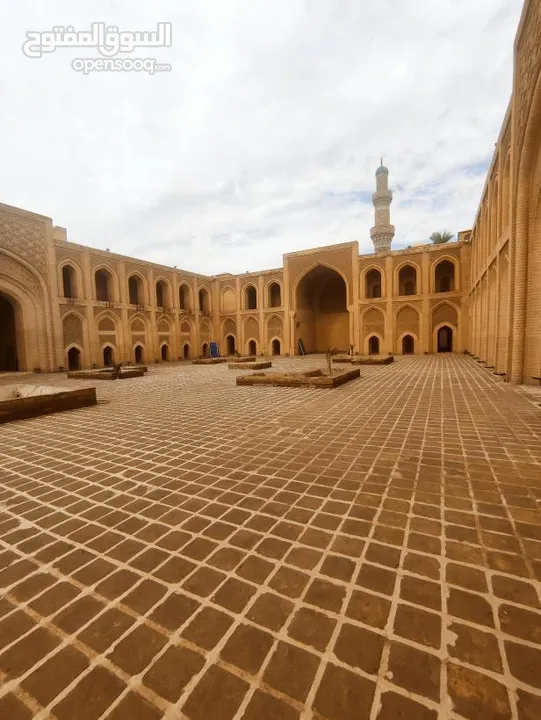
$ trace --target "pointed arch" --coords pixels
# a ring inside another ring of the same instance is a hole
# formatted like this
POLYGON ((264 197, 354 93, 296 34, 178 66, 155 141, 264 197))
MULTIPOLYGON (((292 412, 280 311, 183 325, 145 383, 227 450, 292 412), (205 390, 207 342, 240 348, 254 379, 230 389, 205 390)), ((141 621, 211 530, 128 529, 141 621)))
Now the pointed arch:
POLYGON ((65 357, 66 361, 64 367, 67 367, 69 371, 81 370, 84 365, 84 348, 78 343, 73 342, 65 347, 65 357))
POLYGON ((117 271, 109 264, 105 262, 101 262, 92 267, 92 296, 95 301, 116 302, 120 296, 119 285, 119 279, 117 271))
POLYGON ((57 267, 57 279, 60 297, 69 298, 80 298, 84 297, 84 287, 82 270, 78 263, 70 257, 66 257, 59 261, 57 267))
POLYGON ((421 269, 417 263, 409 258, 406 258, 395 267, 394 272, 394 294, 397 296, 419 295, 422 291, 421 276, 422 278, 421 269))
POLYGON ((128 287, 128 302, 133 305, 144 305, 148 304, 148 281, 144 274, 137 270, 130 271, 127 279, 128 287))
POLYGON ((433 259, 430 265, 430 292, 432 293, 456 291, 460 289, 460 264, 456 258, 447 252, 433 259), (443 263, 448 263, 452 265, 452 273, 449 274, 445 272, 438 274, 438 270, 443 263), (445 287, 442 283, 437 281, 442 280, 442 278, 447 275, 449 276, 449 290, 439 288, 445 287))
POLYGON ((243 287, 241 292, 242 302, 242 308, 245 310, 256 310, 258 307, 258 292, 256 286, 253 282, 247 282, 243 287))
POLYGON ((267 301, 266 304, 267 307, 281 307, 283 304, 283 292, 282 283, 276 279, 272 279, 266 283, 264 290, 265 296, 267 301))
POLYGON ((190 285, 187 281, 181 281, 178 288, 179 308, 182 310, 189 311, 193 310, 193 296, 192 289, 190 285))
POLYGON ((418 308, 411 304, 407 303, 396 309, 394 314, 395 336, 399 342, 397 346, 397 352, 402 352, 402 348, 400 341, 404 335, 408 334, 414 337, 415 341, 415 352, 419 352, 420 322, 420 313, 418 308))
POLYGON ((375 299, 385 297, 387 293, 386 286, 386 276, 384 268, 375 263, 371 263, 362 269, 360 275, 360 297, 366 299, 375 299), (379 283, 376 277, 371 277, 372 272, 379 274, 379 283), (377 290, 379 284, 379 294, 373 294, 371 291, 377 290))
POLYGON ((156 307, 161 308, 168 308, 172 306, 172 290, 170 281, 162 275, 156 278, 155 283, 155 299, 156 307))
POLYGON ((62 316, 63 345, 66 351, 70 344, 76 344, 82 348, 85 344, 86 318, 80 312, 73 310, 62 316))
POLYGON ((15 329, 15 360, 18 370, 32 370, 36 368, 51 371, 55 370, 55 363, 60 362, 60 357, 55 359, 53 344, 53 331, 50 321, 50 297, 48 289, 43 278, 26 260, 4 248, 0 248, 0 296, 7 298, 13 308, 15 329))
POLYGON ((237 308, 237 301, 235 289, 232 286, 228 285, 223 287, 220 291, 220 308, 221 312, 235 312, 237 308))
POLYGON ((346 286, 346 302, 349 302, 350 294, 350 286, 346 276, 344 274, 339 268, 330 263, 326 262, 315 261, 302 272, 297 278, 293 284, 291 291, 292 293, 292 306, 297 309, 297 291, 299 285, 308 274, 318 267, 326 268, 340 275, 346 286))
POLYGON ((142 313, 134 313, 129 319, 129 324, 131 332, 135 332, 139 333, 144 332, 148 332, 149 326, 149 322, 146 316, 142 313), (139 323, 144 327, 135 329, 135 323, 139 323))
POLYGON ((211 295, 210 291, 206 285, 201 285, 198 289, 198 307, 199 311, 205 314, 209 314, 211 311, 211 295))

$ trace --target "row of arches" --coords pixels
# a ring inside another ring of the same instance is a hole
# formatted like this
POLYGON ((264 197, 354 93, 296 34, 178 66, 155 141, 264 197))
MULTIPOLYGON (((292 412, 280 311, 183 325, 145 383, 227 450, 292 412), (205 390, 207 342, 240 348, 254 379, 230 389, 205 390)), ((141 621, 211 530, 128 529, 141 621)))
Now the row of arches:
MULTIPOLYGON (((93 278, 95 299, 99 301, 110 302, 118 301, 115 279, 112 271, 103 267, 95 270, 93 278)), ((150 304, 147 279, 139 272, 133 272, 127 278, 128 302, 133 305, 138 306, 150 304)), ((79 298, 83 297, 80 274, 72 263, 66 262, 61 267, 62 293, 63 298, 79 298)), ((157 308, 168 308, 173 305, 172 290, 170 283, 161 277, 155 283, 153 303, 157 308)), ((192 289, 187 283, 181 283, 178 289, 178 308, 186 310, 193 310, 192 289)), ((197 308, 203 312, 210 312, 210 291, 205 287, 199 289, 197 297, 198 301, 197 308)))
MULTIPOLYGON (((432 270, 432 283, 431 290, 436 293, 443 293, 455 291, 457 284, 456 260, 445 257, 435 263, 432 270)), ((396 275, 396 284, 395 293, 399 296, 410 296, 418 294, 420 290, 418 281, 419 271, 418 267, 412 263, 406 263, 400 267, 396 275)), ((373 267, 365 270, 363 274, 364 281, 363 286, 365 299, 376 299, 384 296, 384 274, 382 269, 373 267)))
MULTIPOLYGON (((210 291, 205 287, 199 289, 197 296, 197 308, 194 306, 191 287, 186 283, 181 283, 178 289, 178 308, 186 310, 198 309, 203 312, 211 312, 210 291)), ((97 268, 94 273, 94 284, 95 300, 109 302, 117 301, 113 272, 106 268, 97 268)), ((144 276, 137 272, 132 272, 128 277, 128 301, 131 305, 140 306, 149 304, 148 282, 144 276)), ((61 269, 62 283, 62 294, 64 298, 73 299, 83 297, 80 286, 80 275, 73 264, 68 261, 63 264, 61 269)), ((159 308, 173 307, 172 290, 169 282, 162 278, 155 281, 154 304, 159 308)), ((272 281, 266 289, 266 307, 280 307, 282 303, 282 288, 278 282, 272 281)), ((257 288, 253 284, 249 284, 242 290, 242 309, 258 309, 259 305, 257 288)), ((236 309, 236 291, 229 286, 221 290, 221 310, 225 312, 236 309)))
MULTIPOLYGON (((79 370, 82 366, 83 353, 82 348, 76 345, 72 345, 67 350, 67 366, 69 370, 79 370)), ((101 349, 101 358, 104 367, 113 367, 116 361, 117 351, 114 345, 110 344, 105 344, 101 349)), ((134 346, 131 360, 138 364, 147 362, 145 346, 139 343, 134 346)), ((160 358, 162 362, 167 362, 170 360, 171 352, 169 345, 165 342, 160 345, 160 358)), ((183 358, 188 360, 191 356, 191 349, 189 343, 185 343, 182 348, 183 358)))
MULTIPOLYGON (((454 346, 454 329, 450 326, 445 325, 436 330, 436 346, 435 348, 437 353, 448 353, 453 352, 454 346)), ((404 355, 411 355, 418 352, 418 340, 414 334, 406 333, 400 337, 397 348, 397 351, 404 355)), ((378 355, 382 353, 382 345, 381 338, 377 335, 370 335, 367 339, 368 355, 378 355)))
MULTIPOLYGON (((241 309, 246 310, 255 310, 260 308, 258 289, 252 284, 248 284, 241 290, 241 309)), ((220 293, 220 308, 221 312, 233 312, 237 310, 237 294, 234 288, 230 286, 225 286, 220 293)), ((266 307, 282 307, 282 289, 280 283, 273 281, 266 287, 266 307)))
MULTIPOLYGON (((79 370, 82 368, 83 350, 79 345, 72 345, 67 348, 67 366, 69 370, 79 370)), ((101 349, 101 358, 104 367, 111 367, 115 364, 117 353, 115 346, 111 344, 105 344, 101 349)), ((148 362, 145 345, 138 342, 132 349, 132 361, 138 364, 148 362)), ((230 334, 225 337, 226 351, 228 355, 234 355, 237 349, 235 336, 230 334)), ((171 358, 171 350, 168 343, 164 342, 160 346, 160 358, 162 362, 169 362, 171 358)), ((254 338, 247 342, 246 352, 250 355, 256 355, 258 351, 258 343, 254 338)), ((281 341, 276 337, 271 344, 271 355, 277 356, 281 354, 281 341)), ((182 359, 187 360, 192 358, 191 344, 187 342, 182 345, 182 359)), ((204 358, 209 356, 209 343, 203 342, 201 348, 201 354, 204 358)))

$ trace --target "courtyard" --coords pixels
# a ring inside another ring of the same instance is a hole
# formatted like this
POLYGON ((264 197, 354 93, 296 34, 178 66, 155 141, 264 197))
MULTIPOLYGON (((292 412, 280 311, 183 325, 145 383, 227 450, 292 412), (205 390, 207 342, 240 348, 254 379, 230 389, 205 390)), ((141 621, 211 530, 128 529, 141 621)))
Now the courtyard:
MULTIPOLYGON (((506 384, 469 357, 454 355, 400 356, 393 365, 361 367, 361 378, 335 390, 235 386, 236 375, 224 365, 153 364, 145 377, 98 385, 98 406, 0 426, 0 719, 5 720, 145 720, 183 718, 191 720, 455 720, 540 719, 541 708, 541 394, 506 384)), ((323 357, 273 359, 273 370, 307 370, 326 365, 323 357)), ((43 374, 39 382, 86 388, 94 383, 43 374)))

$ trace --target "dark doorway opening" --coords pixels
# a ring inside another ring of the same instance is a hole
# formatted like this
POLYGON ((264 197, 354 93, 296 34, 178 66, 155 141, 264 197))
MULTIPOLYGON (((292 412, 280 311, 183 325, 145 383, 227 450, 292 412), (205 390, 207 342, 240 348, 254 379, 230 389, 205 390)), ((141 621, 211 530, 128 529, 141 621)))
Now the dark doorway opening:
POLYGON ((190 348, 189 344, 185 343, 183 347, 183 355, 184 359, 189 359, 190 355, 190 348))
POLYGON ((257 352, 257 348, 256 343, 254 340, 250 340, 248 344, 248 354, 251 355, 255 355, 257 352))
POLYGON ((405 335, 402 340, 402 354, 414 354, 414 338, 410 335, 405 335))
POLYGON ((208 357, 209 351, 208 345, 207 343, 203 343, 202 349, 202 353, 203 357, 208 357))
POLYGON ((68 366, 69 370, 81 370, 81 354, 78 348, 72 347, 68 352, 68 366))
POLYGON ((161 346, 161 360, 164 361, 168 361, 169 359, 169 350, 168 346, 165 344, 161 346))
POLYGON ((229 355, 234 355, 235 353, 235 339, 233 335, 227 335, 226 339, 227 353, 229 355))
POLYGON ((103 350, 103 362, 104 366, 109 367, 113 365, 114 363, 114 357, 113 348, 109 346, 106 346, 103 350))
POLYGON ((453 350, 453 332, 451 328, 447 326, 443 326, 438 330, 437 337, 437 353, 452 352, 453 350))
POLYGON ((143 362, 143 349, 141 345, 137 345, 135 348, 135 362, 138 364, 143 362))
POLYGON ((373 336, 369 338, 369 355, 379 355, 379 339, 377 336, 373 336))
POLYGON ((281 345, 279 340, 275 338, 272 342, 272 354, 275 355, 280 355, 281 353, 281 345))
POLYGON ((17 343, 15 313, 15 309, 13 305, 7 297, 0 295, 0 371, 18 371, 17 343))

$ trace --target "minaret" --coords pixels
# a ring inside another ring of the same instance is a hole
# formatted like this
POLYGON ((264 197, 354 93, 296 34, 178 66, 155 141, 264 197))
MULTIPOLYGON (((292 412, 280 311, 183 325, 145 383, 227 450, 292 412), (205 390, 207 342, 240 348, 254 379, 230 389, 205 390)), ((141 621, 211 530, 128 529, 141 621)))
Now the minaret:
POLYGON ((376 171, 376 191, 373 195, 373 203, 375 210, 375 225, 370 231, 371 238, 376 252, 391 251, 391 245, 395 232, 394 226, 390 224, 390 205, 392 201, 392 193, 388 188, 388 170, 383 164, 383 160, 381 160, 381 165, 376 171))

